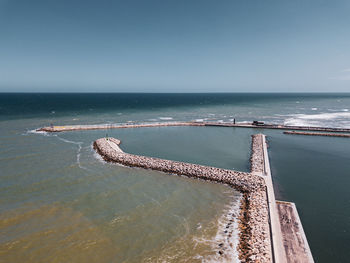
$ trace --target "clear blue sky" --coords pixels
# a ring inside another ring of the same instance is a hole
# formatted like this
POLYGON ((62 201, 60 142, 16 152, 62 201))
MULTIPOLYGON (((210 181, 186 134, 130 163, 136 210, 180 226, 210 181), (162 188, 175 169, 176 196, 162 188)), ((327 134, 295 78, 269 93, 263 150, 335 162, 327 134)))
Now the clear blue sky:
POLYGON ((107 1, 103 0, 0 0, 0 91, 54 91, 159 92, 253 92, 276 91, 287 92, 350 91, 350 1, 323 0, 244 0, 240 1, 230 0, 172 0, 107 1))

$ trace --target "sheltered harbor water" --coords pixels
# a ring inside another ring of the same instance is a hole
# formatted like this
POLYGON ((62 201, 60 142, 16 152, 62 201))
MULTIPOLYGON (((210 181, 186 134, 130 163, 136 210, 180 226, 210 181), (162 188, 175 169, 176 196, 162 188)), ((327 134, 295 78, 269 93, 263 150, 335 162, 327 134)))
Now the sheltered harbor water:
POLYGON ((326 263, 331 262, 347 262, 350 256, 348 248, 350 227, 350 211, 348 189, 350 182, 350 178, 349 174, 350 168, 349 160, 350 152, 350 142, 348 138, 300 136, 295 137, 284 135, 276 132, 267 133, 272 138, 269 142, 270 147, 269 149, 272 172, 277 187, 276 196, 282 199, 292 200, 296 203, 310 247, 316 262, 326 263))

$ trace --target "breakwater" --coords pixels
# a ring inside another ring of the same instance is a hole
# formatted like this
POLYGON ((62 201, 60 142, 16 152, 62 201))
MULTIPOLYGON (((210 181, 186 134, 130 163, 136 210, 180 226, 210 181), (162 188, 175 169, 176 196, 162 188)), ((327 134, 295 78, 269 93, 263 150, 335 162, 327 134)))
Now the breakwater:
POLYGON ((257 135, 252 135, 251 153, 250 162, 250 169, 252 173, 256 173, 259 174, 264 175, 264 160, 263 143, 263 139, 262 134, 255 134, 257 135))
POLYGON ((121 164, 132 167, 137 167, 155 170, 173 174, 182 175, 212 181, 221 182, 233 186, 238 190, 242 192, 249 192, 264 188, 264 180, 257 176, 253 176, 248 173, 224 169, 214 167, 188 163, 143 156, 126 153, 119 148, 120 141, 114 138, 102 138, 94 141, 94 147, 104 160, 121 164))
POLYGON ((205 125, 203 126, 208 126, 229 127, 249 128, 262 129, 271 129, 290 130, 311 131, 333 132, 350 132, 350 128, 341 128, 325 127, 303 126, 294 126, 275 124, 265 124, 255 125, 252 123, 236 123, 236 124, 225 122, 207 122, 203 124, 205 125))
POLYGON ((76 125, 54 126, 50 126, 39 128, 35 131, 42 132, 62 132, 67 131, 90 130, 98 130, 114 129, 137 128, 156 127, 160 127, 183 126, 204 126, 204 123, 194 122, 160 122, 158 123, 145 123, 133 124, 129 123, 115 124, 107 124, 85 125, 76 125))
POLYGON ((242 123, 220 122, 209 122, 186 121, 182 122, 169 122, 147 123, 141 123, 137 124, 135 123, 113 124, 82 125, 51 126, 43 127, 36 129, 36 131, 41 132, 55 132, 74 131, 83 130, 114 129, 135 128, 158 127, 185 126, 206 126, 229 127, 245 128, 266 129, 296 130, 305 131, 334 132, 350 132, 350 129, 346 128, 315 127, 293 126, 282 125, 276 124, 269 124, 255 125, 251 123, 242 123))
MULTIPOLYGON (((174 161, 125 153, 119 147, 120 141, 114 138, 101 138, 94 142, 93 147, 106 161, 113 162, 132 167, 138 167, 147 169, 151 169, 167 173, 187 176, 227 184, 231 186, 242 193, 241 212, 239 217, 240 239, 238 247, 240 258, 243 262, 271 262, 272 257, 269 224, 269 215, 265 181, 263 177, 249 173, 241 172, 194 164, 174 161)), ((261 152, 261 145, 252 142, 252 154, 258 155, 255 151, 261 152)), ((231 236, 230 228, 233 223, 229 223, 226 227, 227 239, 229 240, 231 236)), ((264 164, 259 162, 253 166, 260 170, 264 168, 258 167, 264 164)), ((225 253, 225 248, 221 246, 220 255, 225 253)), ((253 162, 259 159, 253 158, 253 162)), ((223 244, 218 245, 223 246, 223 244)))
POLYGON ((295 135, 301 135, 316 136, 320 136, 337 137, 341 137, 350 138, 350 134, 332 133, 328 133, 310 132, 303 132, 289 131, 285 131, 284 134, 295 135))

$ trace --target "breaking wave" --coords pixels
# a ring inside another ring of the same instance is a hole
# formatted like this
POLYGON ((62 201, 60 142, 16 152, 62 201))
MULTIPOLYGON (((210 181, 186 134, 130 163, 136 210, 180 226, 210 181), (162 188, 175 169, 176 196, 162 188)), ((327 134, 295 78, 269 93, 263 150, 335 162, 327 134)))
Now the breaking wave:
POLYGON ((299 114, 289 115, 290 117, 284 120, 284 124, 286 125, 301 126, 317 126, 334 127, 338 127, 349 128, 350 126, 350 112, 342 110, 344 111, 340 112, 325 113, 315 114, 299 114))

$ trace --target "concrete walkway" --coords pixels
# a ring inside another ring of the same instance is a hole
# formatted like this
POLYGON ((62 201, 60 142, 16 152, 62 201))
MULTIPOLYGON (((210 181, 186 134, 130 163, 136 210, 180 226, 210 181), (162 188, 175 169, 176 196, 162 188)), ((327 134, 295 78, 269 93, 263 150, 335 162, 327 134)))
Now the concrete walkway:
POLYGON ((282 233, 284 250, 286 255, 286 259, 287 263, 292 263, 296 262, 305 263, 314 263, 314 261, 302 226, 296 207, 294 203, 288 202, 277 201, 277 206, 282 233))
POLYGON ((283 241, 280 225, 278 213, 274 191, 270 166, 265 135, 261 135, 262 137, 262 142, 264 161, 264 173, 267 190, 267 194, 269 207, 270 220, 271 236, 273 248, 273 253, 275 262, 280 263, 286 263, 286 256, 284 252, 283 245, 283 241))

